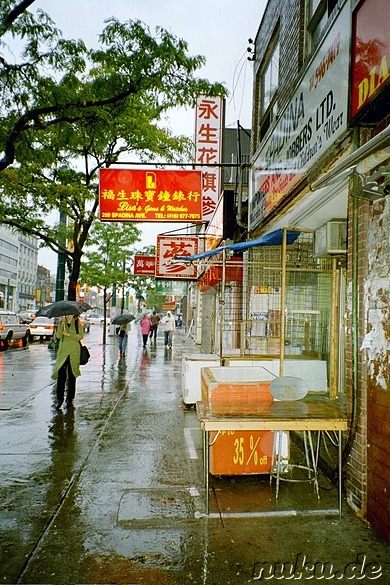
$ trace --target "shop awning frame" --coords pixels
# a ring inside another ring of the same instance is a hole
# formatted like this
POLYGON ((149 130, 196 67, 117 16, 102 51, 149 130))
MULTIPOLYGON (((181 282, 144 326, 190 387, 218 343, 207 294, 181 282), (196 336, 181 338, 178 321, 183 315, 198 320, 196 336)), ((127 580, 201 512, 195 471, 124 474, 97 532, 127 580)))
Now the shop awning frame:
POLYGON ((264 246, 281 246, 283 243, 283 234, 286 230, 287 245, 294 243, 302 231, 285 229, 281 228, 256 239, 237 243, 229 244, 215 248, 211 250, 189 256, 175 256, 173 260, 183 262, 193 262, 211 257, 217 254, 229 251, 244 251, 250 248, 264 246))
MULTIPOLYGON (((389 156, 390 140, 390 124, 377 135, 345 157, 321 177, 315 181, 310 185, 310 189, 314 191, 321 188, 338 181, 345 180, 346 176, 352 172, 357 167, 366 159, 371 156, 380 154, 380 151, 383 150, 383 160, 389 156)), ((372 165, 375 166, 382 161, 378 160, 372 165)))

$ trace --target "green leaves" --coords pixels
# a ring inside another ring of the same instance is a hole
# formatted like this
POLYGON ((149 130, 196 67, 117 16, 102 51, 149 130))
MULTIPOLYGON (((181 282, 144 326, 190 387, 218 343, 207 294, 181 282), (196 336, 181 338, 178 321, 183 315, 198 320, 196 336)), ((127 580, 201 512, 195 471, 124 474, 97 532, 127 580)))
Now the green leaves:
POLYGON ((117 223, 104 223, 97 221, 94 225, 88 239, 89 250, 85 255, 85 261, 83 265, 81 276, 83 282, 93 285, 103 287, 109 287, 117 283, 124 285, 132 278, 132 264, 135 251, 135 244, 140 241, 141 234, 138 228, 135 224, 117 223))
POLYGON ((189 56, 187 43, 161 28, 152 31, 141 21, 120 22, 112 17, 107 21, 96 48, 87 48, 82 40, 65 39, 47 14, 38 9, 34 14, 28 10, 32 0, 0 0, 0 135, 0 222, 17 227, 26 233, 34 234, 54 250, 65 252, 70 270, 70 285, 74 288, 78 278, 83 249, 98 208, 98 170, 125 158, 142 161, 169 162, 188 161, 193 156, 190 139, 174 136, 166 125, 165 115, 178 106, 193 107, 197 94, 225 95, 224 86, 196 77, 196 70, 206 62, 201 55, 189 56), (67 219, 67 238, 75 244, 72 251, 64 250, 63 240, 53 224, 44 220, 49 214, 58 216, 59 210, 67 219), (12 54, 20 46, 20 56, 12 54))

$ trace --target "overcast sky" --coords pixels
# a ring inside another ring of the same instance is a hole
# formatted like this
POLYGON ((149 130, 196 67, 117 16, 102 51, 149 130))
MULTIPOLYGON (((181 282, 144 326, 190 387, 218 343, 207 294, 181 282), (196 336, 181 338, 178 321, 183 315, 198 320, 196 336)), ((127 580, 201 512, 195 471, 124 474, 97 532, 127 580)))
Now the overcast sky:
MULTIPOLYGON (((55 0, 36 0, 31 9, 41 8, 48 13, 66 38, 82 38, 88 47, 96 47, 98 34, 103 30, 105 20, 113 16, 122 21, 138 19, 147 24, 153 33, 156 26, 161 26, 188 43, 190 55, 201 54, 206 58, 206 64, 199 72, 199 76, 207 78, 212 82, 224 82, 230 94, 226 101, 225 127, 236 127, 238 120, 242 126, 250 128, 251 122, 252 87, 252 64, 247 58, 248 39, 255 37, 267 0, 66 0, 62 2, 55 0)), ((175 133, 194 137, 195 114, 193 110, 173 112, 169 124, 175 133)), ((171 228, 179 228, 181 224, 169 225, 140 224, 144 236, 142 245, 155 244, 156 234, 171 228)), ((55 272, 56 258, 48 252, 40 252, 39 262, 55 272)))

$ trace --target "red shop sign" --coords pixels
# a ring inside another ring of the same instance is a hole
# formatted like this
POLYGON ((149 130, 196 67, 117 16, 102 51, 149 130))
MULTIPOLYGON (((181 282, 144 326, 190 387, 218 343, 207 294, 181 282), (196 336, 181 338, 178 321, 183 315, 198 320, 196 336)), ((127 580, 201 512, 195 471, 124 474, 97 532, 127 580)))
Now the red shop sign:
POLYGON ((352 59, 351 104, 351 113, 352 117, 361 112, 390 82, 389 68, 390 64, 390 31, 388 21, 389 0, 365 0, 354 13, 353 24, 352 59))
POLYGON ((134 275, 150 275, 155 276, 156 256, 139 255, 134 256, 134 275))
POLYGON ((114 169, 100 169, 99 190, 100 220, 107 221, 190 222, 202 222, 201 171, 146 170, 114 169))

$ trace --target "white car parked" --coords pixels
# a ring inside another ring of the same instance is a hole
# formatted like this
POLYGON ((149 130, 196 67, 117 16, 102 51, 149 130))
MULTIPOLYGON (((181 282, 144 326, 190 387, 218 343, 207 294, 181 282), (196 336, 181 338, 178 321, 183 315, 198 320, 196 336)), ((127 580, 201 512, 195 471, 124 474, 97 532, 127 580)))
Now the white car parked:
POLYGON ((24 323, 22 319, 14 312, 5 310, 0 310, 0 340, 3 346, 8 347, 10 341, 14 339, 16 340, 21 339, 23 340, 23 345, 26 346, 30 339, 30 329, 28 324, 24 323))
POLYGON ((89 313, 88 319, 91 325, 92 324, 97 324, 102 325, 104 321, 104 317, 103 316, 98 314, 99 313, 91 313, 90 315, 89 313))
POLYGON ((30 325, 30 333, 32 338, 37 337, 49 339, 54 335, 55 329, 55 323, 54 318, 50 318, 43 316, 39 316, 34 319, 30 325))

